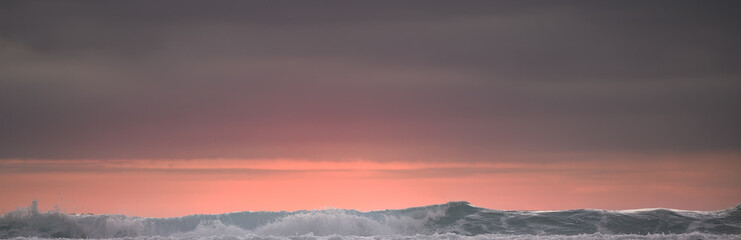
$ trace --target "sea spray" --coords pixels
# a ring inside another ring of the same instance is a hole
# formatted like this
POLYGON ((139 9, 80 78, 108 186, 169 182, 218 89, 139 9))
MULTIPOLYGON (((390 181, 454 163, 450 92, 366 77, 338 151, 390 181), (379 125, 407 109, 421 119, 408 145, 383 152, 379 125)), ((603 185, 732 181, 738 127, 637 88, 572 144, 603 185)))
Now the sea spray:
POLYGON ((554 211, 504 211, 475 207, 466 202, 457 202, 405 209, 363 212, 354 210, 337 209, 285 212, 241 212, 207 215, 194 215, 171 218, 151 218, 117 215, 66 214, 57 211, 39 212, 35 201, 28 208, 21 208, 0 216, 0 238, 32 237, 41 238, 127 238, 148 239, 153 238, 194 239, 198 238, 221 239, 406 239, 588 239, 737 239, 741 238, 741 206, 718 211, 691 211, 664 209, 625 210, 621 211, 589 209, 554 211))

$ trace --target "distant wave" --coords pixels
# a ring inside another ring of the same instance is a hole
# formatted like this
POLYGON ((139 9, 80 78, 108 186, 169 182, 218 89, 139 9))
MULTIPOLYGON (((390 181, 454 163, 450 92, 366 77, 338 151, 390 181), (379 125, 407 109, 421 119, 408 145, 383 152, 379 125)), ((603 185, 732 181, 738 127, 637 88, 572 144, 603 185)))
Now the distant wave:
POLYGON ((289 239, 293 240, 312 239, 428 239, 658 239, 741 239, 741 205, 720 211, 690 211, 666 209, 625 210, 621 211, 588 209, 553 211, 506 211, 481 208, 473 206, 467 202, 451 202, 444 204, 393 210, 363 212, 354 210, 332 209, 308 211, 280 212, 240 212, 210 215, 194 215, 172 218, 149 218, 118 215, 95 215, 67 214, 55 212, 38 212, 35 201, 31 206, 7 213, 0 217, 0 238, 126 238, 149 239, 153 238, 192 239, 289 239))

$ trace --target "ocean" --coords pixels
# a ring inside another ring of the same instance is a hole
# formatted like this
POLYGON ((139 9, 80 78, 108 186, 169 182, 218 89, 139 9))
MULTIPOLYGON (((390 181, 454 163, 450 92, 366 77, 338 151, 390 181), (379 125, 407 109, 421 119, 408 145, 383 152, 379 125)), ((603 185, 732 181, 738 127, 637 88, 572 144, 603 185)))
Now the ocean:
POLYGON ((588 209, 549 211, 509 211, 489 209, 474 206, 466 202, 448 202, 450 203, 403 209, 365 212, 345 209, 327 209, 307 211, 279 212, 239 212, 205 215, 193 215, 170 218, 153 218, 117 215, 69 214, 52 211, 48 212, 37 211, 36 204, 4 214, 0 218, 0 239, 48 239, 52 238, 87 239, 214 239, 236 240, 245 239, 264 240, 365 239, 369 240, 392 239, 406 240, 437 239, 461 240, 472 239, 696 239, 741 239, 741 205, 728 209, 716 211, 692 211, 669 209, 610 210, 588 209))

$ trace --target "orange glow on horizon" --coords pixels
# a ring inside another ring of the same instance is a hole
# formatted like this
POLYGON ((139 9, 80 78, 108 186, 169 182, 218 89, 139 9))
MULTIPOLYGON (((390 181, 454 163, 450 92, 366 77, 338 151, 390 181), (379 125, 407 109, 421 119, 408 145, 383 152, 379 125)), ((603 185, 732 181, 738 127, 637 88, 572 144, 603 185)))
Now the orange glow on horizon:
POLYGON ((586 161, 502 161, 495 163, 435 162, 376 162, 363 160, 338 162, 281 159, 273 160, 215 159, 169 160, 0 160, 0 182, 8 183, 0 187, 0 192, 11 193, 0 199, 0 210, 6 212, 27 204, 33 199, 39 199, 42 210, 51 209, 56 203, 63 212, 119 214, 159 217, 220 213, 238 211, 271 211, 328 208, 349 208, 367 211, 410 207, 464 200, 481 207, 510 210, 543 210, 581 208, 623 209, 655 207, 702 210, 722 209, 738 204, 741 199, 741 177, 737 174, 741 167, 737 155, 699 155, 687 157, 668 156, 632 156, 620 161, 613 161, 615 157, 586 161))

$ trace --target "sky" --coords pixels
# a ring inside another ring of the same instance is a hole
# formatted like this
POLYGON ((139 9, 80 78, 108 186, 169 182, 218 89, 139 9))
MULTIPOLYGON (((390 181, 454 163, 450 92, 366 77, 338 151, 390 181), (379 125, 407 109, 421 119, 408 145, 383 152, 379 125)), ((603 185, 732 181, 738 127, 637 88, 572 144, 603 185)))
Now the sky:
POLYGON ((369 210, 400 208, 464 200, 481 207, 511 210, 539 210, 584 208, 625 209, 659 207, 699 210, 719 210, 741 204, 741 52, 740 3, 731 1, 197 1, 0 1, 0 196, 0 213, 38 201, 41 208, 72 212, 167 217, 192 214, 243 211, 342 208, 369 210))

